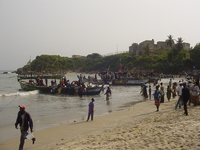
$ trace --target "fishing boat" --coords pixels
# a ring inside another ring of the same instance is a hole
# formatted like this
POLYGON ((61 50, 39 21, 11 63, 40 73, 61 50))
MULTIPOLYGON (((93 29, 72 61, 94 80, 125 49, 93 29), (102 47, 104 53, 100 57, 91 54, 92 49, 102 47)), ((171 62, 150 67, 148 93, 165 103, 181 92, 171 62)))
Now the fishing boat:
POLYGON ((144 84, 148 82, 149 82, 149 78, 145 78, 129 77, 121 77, 116 79, 112 79, 112 81, 109 77, 109 79, 105 78, 101 80, 98 80, 92 77, 88 78, 90 79, 84 79, 83 82, 86 82, 91 83, 97 85, 105 84, 114 85, 112 86, 117 85, 139 85, 144 84))
POLYGON ((48 74, 36 75, 27 74, 23 75, 18 75, 17 77, 20 79, 37 79, 38 78, 43 79, 47 78, 48 79, 59 79, 65 76, 65 74, 48 74))
MULTIPOLYGON (((70 86, 66 86, 58 87, 53 88, 52 93, 54 94, 58 94, 73 95, 99 95, 102 90, 104 86, 105 85, 94 85, 90 83, 91 84, 85 83, 84 82, 84 86, 80 86, 72 84, 76 81, 73 81, 70 86)), ((76 82, 78 82, 77 80, 76 82)))
POLYGON ((85 95, 99 95, 103 88, 103 85, 99 86, 91 87, 87 87, 86 89, 86 91, 85 95))
POLYGON ((87 83, 87 82, 93 84, 98 85, 107 84, 111 83, 111 80, 106 80, 96 79, 92 77, 88 78, 87 80, 87 78, 83 79, 82 82, 87 83))
MULTIPOLYGON (((60 87, 56 86, 39 86, 33 83, 28 82, 26 81, 20 80, 19 82, 22 90, 26 91, 30 91, 37 90, 41 93, 50 94, 57 94, 74 95, 79 95, 78 90, 79 90, 79 86, 75 85, 76 86, 64 86, 60 87)), ((94 86, 93 86, 89 85, 91 86, 86 86, 82 95, 96 95, 100 94, 101 90, 102 90, 104 85, 94 86)))
POLYGON ((113 80, 112 85, 138 85, 145 84, 150 80, 146 79, 139 78, 127 77, 121 77, 121 78, 113 80))
POLYGON ((53 87, 49 86, 40 86, 33 84, 35 83, 30 83, 26 81, 20 80, 19 82, 22 90, 27 91, 39 90, 41 93, 51 93, 51 91, 53 87))

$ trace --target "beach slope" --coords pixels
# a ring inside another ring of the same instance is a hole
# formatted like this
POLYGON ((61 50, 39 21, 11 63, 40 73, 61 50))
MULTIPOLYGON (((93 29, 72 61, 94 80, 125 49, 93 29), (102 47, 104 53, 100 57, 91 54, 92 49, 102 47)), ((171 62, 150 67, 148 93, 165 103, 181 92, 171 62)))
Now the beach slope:
MULTIPOLYGON (((76 122, 76 121, 66 125, 60 125, 60 126, 40 131, 35 131, 34 134, 37 139, 36 143, 33 145, 30 140, 27 140, 25 144, 25 150, 71 150, 100 149, 106 150, 110 149, 117 150, 125 149, 150 150, 161 150, 163 149, 168 150, 175 149, 186 150, 190 149, 195 150, 200 149, 200 106, 188 106, 188 116, 183 115, 183 108, 174 110, 176 100, 175 99, 169 102, 167 101, 161 104, 159 112, 155 112, 156 109, 153 100, 149 100, 137 104, 125 110, 114 112, 104 116, 95 117, 93 121, 86 122, 85 120, 76 122)), ((5 150, 12 150, 18 148, 19 138, 14 138, 0 143, 0 149, 5 150)))

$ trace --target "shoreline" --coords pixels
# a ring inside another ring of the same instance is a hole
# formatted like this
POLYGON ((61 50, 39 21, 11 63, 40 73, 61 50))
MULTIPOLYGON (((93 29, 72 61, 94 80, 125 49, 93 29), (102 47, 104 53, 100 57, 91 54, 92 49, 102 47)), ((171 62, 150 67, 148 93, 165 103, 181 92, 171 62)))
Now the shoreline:
MULTIPOLYGON (((31 141, 26 139, 25 149, 33 150, 37 149, 38 150, 61 150, 70 149, 74 150, 85 149, 170 149, 195 149, 200 148, 200 119, 198 115, 200 113, 199 106, 189 106, 188 109, 189 116, 183 116, 183 107, 180 109, 174 110, 174 106, 177 99, 175 98, 168 102, 165 99, 165 103, 161 103, 160 110, 159 112, 155 112, 156 109, 153 100, 148 100, 144 102, 138 103, 127 109, 113 112, 103 116, 94 117, 94 121, 79 121, 50 128, 38 131, 34 131, 33 133, 36 138, 36 142, 33 146, 31 141), (158 143, 154 141, 159 141, 158 143)), ((0 143, 0 149, 5 150, 12 150, 17 148, 19 144, 19 140, 20 132, 18 137, 0 143)))

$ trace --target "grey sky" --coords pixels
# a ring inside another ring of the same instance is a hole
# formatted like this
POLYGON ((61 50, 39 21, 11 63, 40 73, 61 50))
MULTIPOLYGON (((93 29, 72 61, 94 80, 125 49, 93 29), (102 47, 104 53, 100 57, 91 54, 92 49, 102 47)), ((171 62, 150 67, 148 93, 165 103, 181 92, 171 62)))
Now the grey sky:
POLYGON ((37 56, 44 54, 65 56, 70 57, 73 55, 80 55, 87 56, 88 54, 97 53, 104 55, 121 51, 129 51, 129 46, 133 43, 139 43, 145 40, 165 41, 168 35, 172 35, 175 39, 182 37, 185 42, 190 43, 193 48, 200 40, 200 8, 199 10, 200 0, 0 0, 0 49, 1 53, 0 58, 0 70, 15 70, 25 65, 30 58, 33 60, 37 56))

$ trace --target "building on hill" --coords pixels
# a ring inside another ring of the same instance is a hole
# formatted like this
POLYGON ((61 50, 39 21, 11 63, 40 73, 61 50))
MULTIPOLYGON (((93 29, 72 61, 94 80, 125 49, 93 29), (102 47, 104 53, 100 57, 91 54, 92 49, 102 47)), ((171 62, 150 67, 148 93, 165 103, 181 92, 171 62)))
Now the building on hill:
MULTIPOLYGON (((129 48, 129 53, 133 54, 134 55, 142 55, 144 51, 144 47, 148 45, 150 50, 151 50, 153 54, 156 54, 156 50, 169 50, 172 48, 164 41, 158 41, 157 44, 154 44, 154 39, 150 40, 146 40, 138 44, 137 43, 133 43, 129 48)), ((183 43, 184 50, 189 50, 190 48, 190 44, 188 43, 183 43)))

